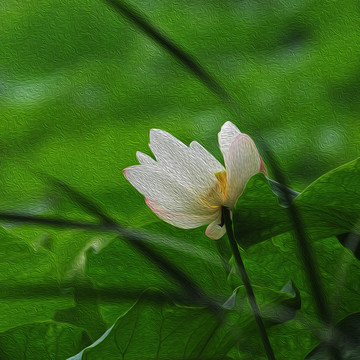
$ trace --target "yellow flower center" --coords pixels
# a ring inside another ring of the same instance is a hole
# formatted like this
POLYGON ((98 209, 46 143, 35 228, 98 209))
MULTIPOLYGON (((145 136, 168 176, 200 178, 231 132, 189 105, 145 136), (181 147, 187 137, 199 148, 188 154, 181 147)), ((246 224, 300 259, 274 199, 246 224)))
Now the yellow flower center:
POLYGON ((213 188, 209 189, 209 191, 200 198, 201 202, 208 208, 210 208, 214 211, 218 211, 220 209, 224 202, 226 198, 227 188, 226 175, 226 171, 221 171, 214 174, 216 177, 218 181, 213 188))
POLYGON ((222 171, 215 173, 215 175, 217 179, 220 186, 221 191, 224 197, 224 199, 226 198, 227 190, 226 172, 224 169, 223 171, 222 171))

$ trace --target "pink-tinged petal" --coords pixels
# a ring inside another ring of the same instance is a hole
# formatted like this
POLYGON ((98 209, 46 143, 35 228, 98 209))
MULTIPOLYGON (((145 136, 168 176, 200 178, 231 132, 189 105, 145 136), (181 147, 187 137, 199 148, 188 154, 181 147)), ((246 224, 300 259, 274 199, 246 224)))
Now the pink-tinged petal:
POLYGON ((169 210, 174 212, 205 216, 214 213, 215 209, 208 207, 200 196, 189 188, 185 186, 169 173, 164 172, 164 169, 156 165, 136 165, 124 169, 124 175, 129 182, 142 194, 147 198, 155 202, 169 210))
POLYGON ((136 156, 138 160, 141 165, 152 165, 156 164, 156 161, 150 157, 150 156, 139 151, 137 151, 136 154, 136 156))
POLYGON ((267 171, 266 166, 261 156, 260 157, 260 168, 259 172, 265 173, 264 174, 265 176, 269 176, 268 175, 267 171))
POLYGON ((230 147, 235 138, 241 133, 237 127, 231 122, 227 121, 221 128, 220 132, 218 134, 218 140, 221 152, 222 152, 224 159, 226 159, 230 147))
POLYGON ((174 226, 185 229, 190 229, 198 227, 207 224, 212 221, 216 215, 211 216, 207 216, 191 215, 182 213, 174 212, 168 210, 164 207, 146 198, 145 197, 145 201, 148 206, 159 218, 168 223, 174 226))
POLYGON ((241 194, 249 178, 260 170, 260 157, 257 149, 252 139, 247 134, 239 134, 234 140, 229 149, 225 162, 227 174, 227 197, 225 203, 226 207, 232 208, 241 194))
POLYGON ((221 224, 221 211, 219 215, 213 222, 209 224, 205 232, 205 233, 209 238, 214 239, 216 240, 221 238, 226 232, 226 230, 225 225, 221 226, 218 224, 221 224))

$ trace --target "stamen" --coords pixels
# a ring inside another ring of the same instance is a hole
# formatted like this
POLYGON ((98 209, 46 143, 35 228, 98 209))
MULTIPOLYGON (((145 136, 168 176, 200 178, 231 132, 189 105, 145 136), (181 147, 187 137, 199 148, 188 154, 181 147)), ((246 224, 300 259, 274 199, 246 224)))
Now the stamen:
POLYGON ((215 173, 215 175, 219 183, 221 191, 224 197, 225 198, 226 198, 227 190, 226 172, 226 171, 225 170, 215 173))
POLYGON ((218 181, 214 185, 207 193, 200 197, 201 202, 207 207, 210 208, 215 211, 219 211, 226 197, 227 186, 226 181, 226 171, 223 171, 215 173, 215 175, 218 181))

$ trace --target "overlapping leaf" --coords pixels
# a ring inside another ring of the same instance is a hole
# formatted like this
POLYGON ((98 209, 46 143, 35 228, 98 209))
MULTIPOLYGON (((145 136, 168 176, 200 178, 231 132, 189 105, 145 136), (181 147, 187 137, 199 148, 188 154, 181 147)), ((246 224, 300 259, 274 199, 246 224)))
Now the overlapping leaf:
MULTIPOLYGON (((293 202, 298 209, 307 232, 314 240, 340 234, 351 231, 359 231, 360 205, 360 159, 356 159, 322 176, 303 191, 293 202)), ((286 207, 280 205, 277 195, 272 191, 271 187, 263 174, 256 174, 249 181, 243 193, 237 202, 233 212, 235 233, 244 248, 248 247, 282 233, 292 230, 292 222, 288 215, 286 207)))
POLYGON ((35 321, 42 321, 51 319, 57 310, 66 308, 73 305, 73 298, 71 293, 61 292, 56 264, 54 258, 51 253, 41 248, 36 251, 21 239, 0 228, 0 238, 1 242, 0 253, 0 286, 1 290, 0 295, 0 331, 4 331, 10 328, 35 321))
POLYGON ((62 360, 75 352, 88 345, 90 340, 86 332, 82 329, 68 324, 58 323, 51 321, 40 322, 24 325, 10 329, 4 332, 0 333, 0 356, 2 360, 39 360, 41 359, 62 360))
MULTIPOLYGON (((116 320, 115 324, 100 338, 93 344, 75 356, 70 360, 97 359, 104 356, 108 360, 122 358, 130 360, 147 359, 167 360, 171 358, 175 360, 202 359, 223 360, 231 348, 237 343, 246 344, 251 337, 258 348, 257 328, 245 296, 245 291, 241 287, 238 294, 231 297, 222 310, 216 314, 205 308, 177 306, 169 298, 167 302, 151 301, 147 295, 155 291, 147 290, 130 310, 116 320)), ((265 288, 258 291, 262 294, 261 306, 267 317, 267 321, 273 323, 287 321, 292 317, 282 318, 278 317, 285 305, 293 301, 298 302, 297 296, 283 291, 277 292, 265 288)), ((165 295, 157 294, 162 297, 165 295)))
MULTIPOLYGON (((338 349, 342 360, 355 360, 360 358, 360 313, 356 313, 350 315, 338 323, 335 327, 333 333, 333 337, 331 341, 334 346, 338 349)), ((325 343, 322 343, 314 349, 306 358, 306 360, 332 360, 327 353, 327 348, 325 343)))
MULTIPOLYGON (((250 248, 243 254, 245 264, 252 282, 261 287, 271 284, 271 287, 279 287, 290 278, 294 281, 301 295, 302 306, 294 320, 288 322, 280 326, 269 329, 269 334, 277 359, 285 360, 291 358, 295 360, 303 360, 309 351, 322 341, 317 337, 322 329, 322 325, 318 323, 315 306, 302 263, 296 255, 297 244, 290 233, 280 235, 269 241, 265 241, 250 248)), ((349 314, 360 311, 360 285, 358 280, 360 276, 360 263, 351 253, 340 245, 335 237, 319 240, 314 243, 314 254, 317 264, 317 269, 321 274, 325 290, 325 296, 332 311, 334 322, 340 321, 349 314)), ((261 297, 256 288, 255 286, 255 296, 261 297)), ((262 359, 261 356, 255 358, 262 359)))
MULTIPOLYGON (((167 292, 183 294, 183 290, 175 281, 168 277, 165 270, 160 270, 150 261, 131 247, 120 237, 116 237, 105 247, 96 253, 90 249, 87 253, 86 275, 92 280, 95 286, 101 288, 105 287, 117 289, 124 294, 121 298, 103 299, 101 306, 104 317, 109 324, 113 323, 119 314, 127 310, 147 287, 155 287, 167 292)), ((223 268, 214 243, 204 235, 203 229, 195 229, 191 231, 181 230, 182 238, 171 236, 170 225, 158 222, 146 228, 154 233, 149 239, 153 249, 160 253, 188 275, 201 288, 203 292, 220 302, 224 302, 232 291, 226 280, 226 274, 223 268)))

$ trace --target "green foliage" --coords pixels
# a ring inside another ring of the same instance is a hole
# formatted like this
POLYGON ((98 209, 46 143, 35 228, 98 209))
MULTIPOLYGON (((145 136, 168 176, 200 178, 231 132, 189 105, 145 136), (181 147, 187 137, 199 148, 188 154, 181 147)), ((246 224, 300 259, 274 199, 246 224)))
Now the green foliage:
MULTIPOLYGON (((72 360, 89 359, 97 359, 102 356, 108 359, 118 359, 120 356, 130 360, 143 358, 156 359, 215 359, 223 359, 235 344, 247 344, 250 338, 254 338, 253 343, 258 344, 256 325, 253 320, 253 316, 248 306, 244 289, 240 287, 218 313, 212 313, 209 309, 203 308, 177 306, 162 294, 149 289, 140 296, 139 300, 123 315, 115 321, 114 325, 98 340, 82 352, 71 358, 72 360), (154 295, 149 297, 144 295, 154 295)), ((268 324, 282 323, 289 320, 293 317, 295 308, 298 308, 299 300, 297 296, 283 291, 277 292, 265 288, 258 291, 262 294, 262 311, 268 324), (298 304, 292 308, 290 304, 298 304)))
MULTIPOLYGON (((298 255, 297 243, 291 234, 284 234, 258 244, 243 252, 244 261, 250 277, 260 287, 268 286, 271 282, 271 287, 280 288, 290 277, 301 294, 301 309, 297 311, 295 319, 269 330, 270 338, 275 350, 277 359, 288 359, 290 354, 294 354, 294 359, 304 359, 311 349, 321 341, 316 337, 324 329, 317 319, 316 308, 306 275, 304 266, 298 255)), ((351 252, 341 246, 335 237, 319 240, 313 243, 314 256, 316 261, 317 269, 321 275, 325 289, 325 297, 332 311, 335 323, 348 315, 360 311, 360 285, 357 280, 360 276, 360 263, 351 252)), ((264 355, 258 349, 259 359, 264 355)), ((255 287, 255 295, 259 297, 255 287)))
MULTIPOLYGON (((154 251, 161 254, 186 275, 221 307, 222 311, 216 315, 206 308, 194 306, 192 297, 179 297, 183 290, 179 283, 167 275, 166 268, 160 269, 142 254, 138 253, 122 236, 92 234, 85 231, 46 231, 20 226, 9 231, 1 230, 3 245, 1 274, 2 292, 2 331, 0 335, 0 349, 6 358, 37 355, 39 359, 58 358, 74 355, 73 359, 98 358, 118 359, 120 355, 130 359, 149 358, 200 359, 223 359, 227 356, 244 359, 254 357, 264 359, 263 349, 238 271, 229 257, 228 245, 222 238, 218 243, 206 237, 203 228, 188 230, 175 229, 162 221, 145 225, 148 242, 154 251), (144 291, 150 287, 160 289, 144 291)), ((295 255, 298 247, 291 235, 292 224, 286 206, 280 204, 278 197, 263 174, 257 174, 250 179, 233 212, 234 227, 243 247, 243 258, 254 285, 254 291, 277 359, 287 359, 290 351, 299 359, 304 358, 319 341, 315 335, 322 328, 315 320, 317 315, 303 264, 295 255), (309 331, 309 323, 313 324, 313 332, 309 331), (287 338, 287 347, 282 345, 287 338)), ((358 159, 325 174, 299 194, 293 201, 300 211, 301 218, 310 237, 314 242, 314 255, 318 270, 325 281, 325 294, 331 294, 330 303, 336 322, 360 309, 360 284, 352 279, 360 278, 360 263, 332 236, 348 231, 356 231, 359 197, 358 181, 360 168, 358 159)))
POLYGON ((131 360, 144 358, 164 360, 170 359, 222 359, 236 341, 226 320, 222 322, 218 316, 226 316, 225 312, 217 316, 206 309, 185 307, 180 307, 170 303, 162 303, 150 301, 141 297, 136 304, 117 320, 111 328, 93 345, 71 359, 75 360, 86 359, 98 359, 102 357, 109 359, 125 358, 131 360))
MULTIPOLYGON (((115 359, 126 352, 125 358, 161 358, 198 359, 252 358, 264 359, 264 353, 240 277, 231 260, 228 264, 229 251, 223 238, 218 244, 204 235, 204 228, 189 230, 175 229, 161 221, 145 226, 149 245, 187 275, 209 296, 219 305, 224 304, 220 313, 216 315, 206 308, 193 305, 194 299, 178 296, 183 293, 181 286, 142 254, 138 253, 122 236, 106 235, 95 235, 85 231, 49 231, 39 239, 40 231, 22 226, 12 229, 13 234, 23 234, 24 240, 3 229, 1 233, 6 250, 3 254, 2 280, 3 326, 0 336, 0 349, 10 358, 18 348, 19 354, 37 353, 40 359, 74 355, 73 359, 106 357, 115 359), (30 298, 23 288, 25 282, 33 292, 30 298), (69 346, 70 332, 77 334, 69 346), (14 346, 20 339, 26 339, 22 346, 14 346), (74 243, 71 252, 68 245, 74 243), (146 291, 150 287, 160 289, 146 291), (9 318, 9 312, 17 315, 9 318), (11 279, 14 289, 9 286, 11 279)), ((303 265, 296 256, 297 246, 290 233, 291 223, 285 206, 281 205, 263 174, 257 174, 250 180, 233 213, 234 226, 244 245, 256 239, 242 255, 254 287, 254 291, 277 359, 287 359, 290 351, 299 359, 304 358, 319 341, 315 336, 322 326, 316 322, 317 314, 303 265), (314 331, 308 331, 310 322, 314 331)), ((355 160, 326 174, 305 189, 293 202, 300 210, 306 229, 314 242, 314 255, 318 270, 325 281, 325 294, 331 294, 330 303, 336 322, 360 309, 360 285, 355 279, 360 277, 360 263, 334 238, 328 238, 329 234, 355 230, 358 188, 359 160, 355 160), (342 216, 334 215, 334 208, 340 208, 342 216), (313 215, 324 209, 317 218, 313 215)))
MULTIPOLYGON (((219 324, 217 318, 185 295, 181 286, 153 262, 126 244, 123 237, 86 230, 61 230, 21 224, 2 224, 0 231, 0 359, 65 359, 83 351, 83 358, 118 358, 133 329, 135 334, 124 358, 146 359, 159 348, 160 326, 173 333, 166 338, 159 354, 164 357, 201 356, 213 359, 266 359, 247 301, 240 277, 233 265, 226 237, 215 243, 204 235, 205 228, 184 231, 154 220, 156 216, 144 205, 142 197, 123 178, 122 169, 135 163, 136 150, 147 152, 149 128, 160 128, 170 132, 187 144, 195 138, 222 162, 215 135, 225 121, 230 120, 256 140, 259 133, 281 160, 291 186, 299 190, 319 177, 294 200, 310 239, 316 261, 333 314, 333 320, 344 334, 344 357, 357 356, 358 349, 350 344, 358 326, 358 318, 350 314, 359 313, 360 273, 359 261, 332 236, 351 231, 359 232, 360 159, 338 166, 359 156, 359 35, 360 20, 358 1, 337 2, 292 1, 288 2, 234 1, 217 2, 200 0, 184 6, 184 1, 130 2, 158 29, 211 73, 239 104, 229 103, 209 90, 185 65, 104 2, 40 0, 19 1, 5 0, 0 5, 0 165, 0 211, 16 211, 93 222, 94 218, 74 204, 38 174, 49 173, 71 185, 102 206, 124 227, 141 228, 150 234, 148 245, 185 273, 218 305, 225 304, 226 322, 219 324), (190 326, 179 326, 181 320, 190 326)), ((292 224, 287 209, 261 173, 250 180, 233 213, 235 230, 241 242, 243 256, 277 359, 302 359, 322 341, 315 306, 295 241, 291 236, 292 224), (291 279, 294 291, 279 291, 291 279)), ((323 358, 321 346, 311 355, 323 358)))
MULTIPOLYGON (((297 221, 301 221, 311 239, 319 239, 352 231, 359 232, 360 196, 359 184, 360 172, 360 158, 327 173, 306 188, 292 203, 299 209, 300 217, 297 221)), ((285 206, 280 205, 278 197, 272 190, 270 185, 264 175, 260 173, 253 176, 249 181, 242 195, 238 200, 233 211, 233 217, 235 234, 240 241, 241 246, 246 248, 272 237, 289 231, 293 228, 292 221, 285 206)))
POLYGON ((66 323, 74 325, 80 328, 86 329, 87 333, 91 340, 95 340, 103 334, 106 330, 107 326, 100 312, 98 297, 90 290, 94 288, 89 280, 76 283, 72 281, 71 286, 76 286, 74 294, 75 306, 65 309, 57 311, 52 319, 60 323, 66 323))
MULTIPOLYGON (((357 360, 360 356, 360 313, 350 315, 341 321, 335 326, 332 339, 340 351, 340 355, 343 360, 357 360)), ((306 358, 306 360, 328 360, 329 358, 326 347, 326 344, 323 342, 312 351, 306 358)))
MULTIPOLYGON (((173 304, 181 300, 174 294, 181 293, 181 287, 166 275, 166 269, 161 270, 130 246, 121 236, 90 238, 86 232, 62 232, 62 236, 78 243, 72 255, 64 249, 69 245, 52 242, 60 233, 48 234, 47 240, 34 242, 36 250, 24 241, 2 229, 3 244, 7 244, 2 271, 2 284, 8 284, 11 278, 14 285, 20 287, 25 281, 30 285, 48 284, 47 292, 40 298, 35 286, 35 300, 20 297, 14 301, 16 290, 4 287, 2 302, 4 311, 0 346, 6 356, 11 356, 17 348, 11 345, 31 332, 33 346, 22 344, 22 353, 50 354, 54 345, 53 335, 60 344, 71 331, 78 334, 71 347, 63 349, 71 356, 70 349, 80 349, 85 338, 94 344, 73 357, 74 359, 107 357, 116 359, 122 354, 130 359, 145 358, 177 358, 181 359, 204 358, 223 359, 226 355, 243 358, 254 356, 261 359, 264 355, 239 274, 233 265, 224 266, 228 252, 224 241, 219 255, 216 242, 206 237, 203 228, 191 230, 176 230, 178 237, 174 237, 174 228, 162 222, 157 222, 145 227, 153 234, 149 238, 152 249, 162 254, 196 283, 208 295, 224 306, 217 316, 208 309, 191 306, 191 298, 183 298, 188 306, 173 304), (118 298, 107 297, 105 289, 117 289, 118 298), (155 290, 143 291, 150 287, 161 289, 161 293, 155 290), (17 316, 7 317, 9 312, 15 312, 17 316), (21 271, 17 270, 21 258, 21 271), (147 334, 145 343, 142 334, 147 334)), ((235 229, 239 232, 240 220, 243 225, 240 240, 258 239, 242 255, 254 285, 254 291, 278 359, 287 359, 289 350, 303 357, 317 344, 316 337, 308 330, 308 323, 317 317, 303 266, 296 257, 297 245, 289 233, 291 226, 286 207, 281 204, 263 174, 257 174, 250 180, 233 213, 235 229), (290 279, 294 280, 280 291, 274 291, 269 288, 280 288, 290 279), (282 346, 284 336, 288 338, 286 349, 282 346)), ((324 238, 314 244, 318 270, 325 280, 325 293, 332 294, 331 303, 337 322, 351 313, 360 311, 360 284, 352 279, 360 277, 360 263, 333 238, 326 238, 332 230, 334 234, 355 229, 358 183, 351 180, 359 176, 359 160, 355 160, 323 176, 303 191, 294 201, 301 211, 307 230, 313 239, 324 238), (340 207, 346 216, 333 218, 332 208, 340 207), (325 207, 320 218, 313 216, 325 207), (355 206, 348 206, 355 199, 355 206)), ((21 228, 14 228, 14 233, 23 231, 25 238, 35 237, 34 231, 24 232, 21 228)), ((45 359, 48 355, 38 355, 45 359)))
POLYGON ((0 334, 0 355, 2 360, 11 360, 15 359, 24 360, 36 360, 43 359, 62 360, 85 346, 89 343, 89 338, 84 330, 67 324, 57 323, 50 321, 45 321, 15 327, 0 334))
MULTIPOLYGON (((97 252, 89 250, 87 254, 87 266, 86 273, 96 286, 117 289, 124 293, 120 299, 102 299, 101 306, 104 316, 108 324, 112 324, 121 313, 125 312, 138 296, 148 287, 155 287, 170 293, 178 292, 183 293, 181 287, 170 278, 165 271, 161 271, 150 261, 127 245, 121 237, 117 237, 108 243, 106 247, 97 252)), ((187 274, 208 294, 214 297, 221 303, 227 299, 232 290, 226 280, 226 273, 224 272, 213 241, 205 237, 202 229, 195 229, 189 233, 179 229, 183 236, 175 239, 171 227, 163 222, 158 222, 146 227, 152 231, 151 241, 152 248, 163 255, 187 274), (192 241, 197 238, 205 241, 198 244, 192 241)))
POLYGON ((0 284, 1 288, 0 307, 0 331, 4 331, 16 326, 22 325, 30 322, 43 321, 51 318, 58 309, 63 309, 72 305, 73 301, 72 297, 69 293, 65 292, 60 296, 59 280, 56 265, 53 257, 51 253, 41 248, 36 251, 21 239, 0 228, 0 237, 2 246, 0 248, 0 284))

